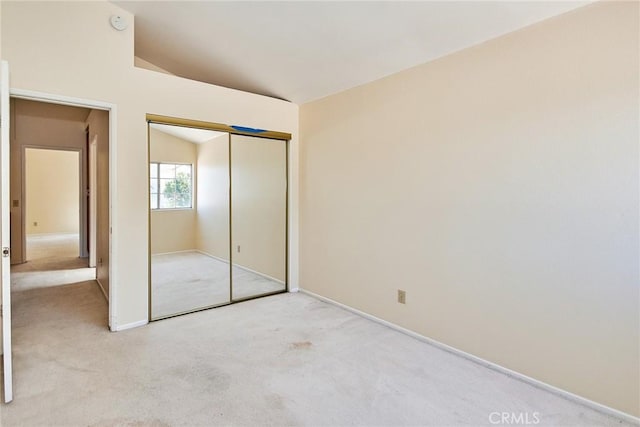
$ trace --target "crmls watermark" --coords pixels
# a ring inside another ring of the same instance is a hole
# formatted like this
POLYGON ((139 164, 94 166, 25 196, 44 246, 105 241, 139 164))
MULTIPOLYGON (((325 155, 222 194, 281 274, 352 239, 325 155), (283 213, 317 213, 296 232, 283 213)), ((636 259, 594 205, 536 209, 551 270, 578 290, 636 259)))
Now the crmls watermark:
POLYGON ((536 425, 540 423, 540 416, 539 412, 491 412, 489 415, 489 420, 491 424, 497 425, 501 424, 508 425, 536 425))

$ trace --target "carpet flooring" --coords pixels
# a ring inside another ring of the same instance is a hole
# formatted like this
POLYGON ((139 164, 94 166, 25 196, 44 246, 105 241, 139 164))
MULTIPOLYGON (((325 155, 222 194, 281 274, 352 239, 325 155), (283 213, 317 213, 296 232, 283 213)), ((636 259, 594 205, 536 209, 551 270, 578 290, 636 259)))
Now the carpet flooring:
POLYGON ((26 236, 26 249, 27 260, 39 260, 47 258, 79 258, 79 234, 37 234, 26 236))
POLYGON ((0 422, 1 426, 210 426, 214 425, 273 426, 387 426, 410 425, 439 426, 490 425, 491 412, 538 414, 539 425, 576 426, 624 426, 628 424, 459 357, 304 294, 286 293, 155 322, 143 327, 115 333, 106 330, 107 305, 95 281, 62 286, 14 291, 14 402, 1 406, 0 422))
MULTIPOLYGON (((175 314, 212 306, 224 304, 230 302, 229 264, 214 258, 195 251, 161 254, 152 256, 152 293, 151 297, 152 305, 152 318, 160 318, 175 314)), ((284 285, 268 278, 241 268, 234 265, 233 272, 233 300, 284 290, 284 285)))
POLYGON ((27 262, 11 266, 11 273, 12 290, 19 290, 34 289, 51 286, 57 286, 65 284, 77 283, 94 280, 96 276, 95 268, 88 268, 88 259, 78 258, 78 234, 57 234, 53 235, 27 235, 27 262))

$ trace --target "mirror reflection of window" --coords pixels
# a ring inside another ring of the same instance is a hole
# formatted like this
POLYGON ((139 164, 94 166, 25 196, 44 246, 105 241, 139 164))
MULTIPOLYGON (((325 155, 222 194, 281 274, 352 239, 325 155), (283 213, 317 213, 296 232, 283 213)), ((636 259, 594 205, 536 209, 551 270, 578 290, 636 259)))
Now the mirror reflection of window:
POLYGON ((151 273, 151 319, 157 319, 201 309, 230 303, 229 240, 229 180, 228 153, 229 137, 227 133, 162 124, 150 123, 149 128, 149 169, 151 273))
POLYGON ((192 209, 193 189, 193 182, 192 173, 193 165, 189 164, 173 164, 150 162, 150 187, 151 209, 192 209))

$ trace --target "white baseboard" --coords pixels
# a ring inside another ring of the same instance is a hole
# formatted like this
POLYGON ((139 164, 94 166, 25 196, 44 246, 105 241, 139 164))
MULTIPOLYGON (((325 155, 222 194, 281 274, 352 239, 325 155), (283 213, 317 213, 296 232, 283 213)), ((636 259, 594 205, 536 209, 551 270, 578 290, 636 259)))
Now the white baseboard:
MULTIPOLYGON (((291 293, 296 293, 300 291, 300 288, 296 287, 297 288, 290 288, 288 292, 291 293)), ((310 296, 310 293, 309 294, 310 296)))
POLYGON ((445 344, 438 341, 392 323, 354 308, 304 289, 300 288, 296 290, 322 301, 336 306, 390 328, 455 355, 459 356, 513 378, 527 383, 538 388, 583 405, 597 411, 624 421, 636 424, 640 424, 640 418, 564 390, 525 375, 445 344))
POLYGON ((148 320, 144 319, 146 320, 142 320, 126 324, 120 325, 116 325, 114 329, 112 326, 112 331, 117 332, 118 332, 139 327, 143 326, 148 324, 148 320))
POLYGON ((265 278, 269 280, 280 284, 284 286, 285 282, 276 278, 270 276, 237 264, 234 264, 234 267, 236 267, 246 271, 257 275, 265 278))
POLYGON ((58 236, 79 236, 79 232, 51 232, 49 233, 33 233, 25 234, 25 236, 30 237, 37 237, 58 236))
POLYGON ((198 249, 194 249, 193 251, 201 254, 227 264, 229 263, 229 261, 217 256, 213 255, 209 253, 198 249))
MULTIPOLYGON (((241 269, 260 276, 283 285, 284 287, 285 283, 280 280, 259 272, 252 270, 248 268, 235 263, 234 266, 241 269)), ((229 261, 206 252, 201 250, 193 250, 199 253, 217 260, 228 264, 229 261)))
POLYGON ((151 254, 152 258, 154 256, 167 255, 178 254, 182 253, 195 252, 200 252, 200 251, 193 249, 187 249, 189 250, 184 250, 168 252, 160 253, 155 253, 151 254))

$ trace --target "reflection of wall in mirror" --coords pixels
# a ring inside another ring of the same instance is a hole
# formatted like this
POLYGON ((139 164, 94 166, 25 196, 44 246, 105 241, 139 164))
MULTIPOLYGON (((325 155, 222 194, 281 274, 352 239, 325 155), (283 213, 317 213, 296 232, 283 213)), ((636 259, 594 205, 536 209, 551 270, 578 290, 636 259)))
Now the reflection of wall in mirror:
MULTIPOLYGON (((192 250, 196 247, 196 209, 182 209, 180 210, 151 210, 151 253, 156 254, 192 250)), ((190 142, 159 131, 150 127, 150 162, 185 163, 196 165, 197 155, 197 146, 190 142)))
MULTIPOLYGON (((194 250, 228 262, 230 249, 229 212, 229 134, 223 134, 198 144, 150 128, 150 162, 189 163, 194 164, 194 210, 151 210, 151 253, 155 254, 194 250)), ((234 135, 232 176, 233 180, 233 255, 234 264, 281 281, 285 282, 286 194, 286 142, 234 135), (242 249, 237 251, 238 244, 242 249)))
POLYGON ((196 215, 197 216, 196 247, 200 251, 228 262, 229 258, 229 168, 228 162, 229 156, 228 148, 229 134, 223 134, 197 146, 197 197, 198 203, 196 215))
POLYGON ((232 190, 232 215, 233 263, 284 282, 286 273, 286 142, 246 136, 232 135, 231 156, 232 190))

